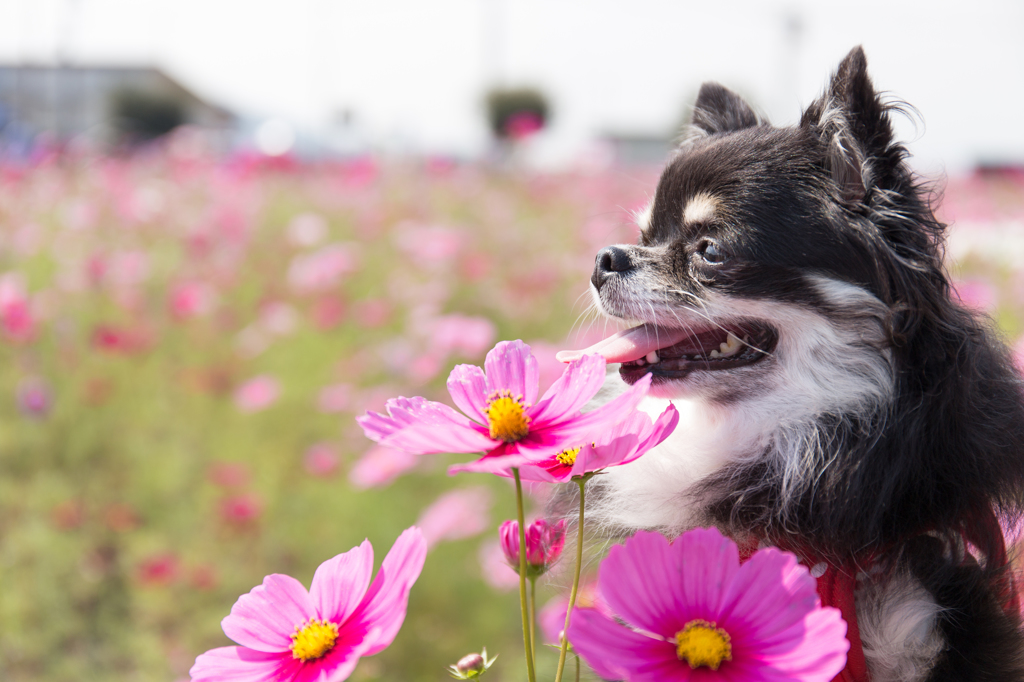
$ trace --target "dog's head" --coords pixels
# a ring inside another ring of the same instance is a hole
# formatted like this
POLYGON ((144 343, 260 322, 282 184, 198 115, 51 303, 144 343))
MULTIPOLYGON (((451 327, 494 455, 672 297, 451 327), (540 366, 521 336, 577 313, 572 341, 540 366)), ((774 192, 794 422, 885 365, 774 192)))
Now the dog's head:
POLYGON ((655 391, 666 397, 696 395, 721 402, 759 396, 795 381, 812 394, 815 409, 829 408, 830 397, 851 404, 878 401, 892 383, 885 350, 893 340, 893 309, 913 307, 921 274, 942 278, 933 219, 903 162, 905 150, 893 142, 888 106, 882 103, 867 74, 864 53, 858 47, 843 60, 825 93, 807 109, 798 127, 775 128, 766 123, 737 95, 716 83, 702 86, 687 135, 661 177, 652 203, 638 218, 641 233, 638 244, 608 246, 597 255, 591 289, 601 313, 642 325, 588 350, 603 353, 610 362, 621 362, 622 378, 631 383, 648 372, 654 376, 655 391))

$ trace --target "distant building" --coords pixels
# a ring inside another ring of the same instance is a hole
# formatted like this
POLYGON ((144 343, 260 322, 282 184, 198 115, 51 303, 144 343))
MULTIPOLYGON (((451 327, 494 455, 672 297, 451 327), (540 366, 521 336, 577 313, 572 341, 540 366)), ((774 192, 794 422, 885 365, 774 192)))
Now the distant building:
POLYGON ((669 135, 608 133, 601 137, 611 148, 616 163, 623 165, 656 165, 665 164, 674 148, 674 141, 669 135))
POLYGON ((232 112, 204 100, 159 69, 147 67, 0 65, 0 136, 10 145, 20 140, 30 140, 40 133, 46 133, 60 143, 82 138, 104 147, 139 142, 154 138, 180 124, 188 124, 229 133, 237 126, 237 118, 232 112))

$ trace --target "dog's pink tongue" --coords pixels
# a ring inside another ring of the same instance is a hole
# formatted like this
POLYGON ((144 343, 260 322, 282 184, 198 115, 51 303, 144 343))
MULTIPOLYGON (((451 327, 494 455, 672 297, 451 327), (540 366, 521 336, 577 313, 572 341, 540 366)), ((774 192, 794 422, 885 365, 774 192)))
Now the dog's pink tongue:
POLYGON ((683 330, 662 328, 649 324, 644 324, 618 333, 583 350, 558 352, 556 357, 560 362, 567 363, 588 354, 601 354, 608 363, 630 362, 646 355, 653 351, 673 345, 685 339, 688 335, 683 330))

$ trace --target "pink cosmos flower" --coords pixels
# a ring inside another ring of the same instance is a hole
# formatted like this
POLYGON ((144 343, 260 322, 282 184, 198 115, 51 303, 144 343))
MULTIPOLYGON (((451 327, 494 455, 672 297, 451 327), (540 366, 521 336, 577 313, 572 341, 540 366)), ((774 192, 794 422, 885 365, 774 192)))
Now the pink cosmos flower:
POLYGON ((278 398, 280 391, 280 386, 275 378, 265 375, 260 375, 244 383, 235 391, 234 400, 238 409, 243 412, 250 413, 263 410, 271 406, 278 398))
POLYGON ((774 548, 761 549, 741 566, 736 545, 713 528, 689 531, 671 543, 658 533, 640 532, 612 550, 599 569, 598 590, 617 619, 593 609, 576 609, 567 635, 574 648, 600 677, 636 682, 651 680, 757 682, 796 680, 803 682, 828 682, 844 668, 849 644, 845 638, 846 626, 837 609, 821 606, 814 579, 793 555, 774 548))
POLYGON ((43 418, 48 415, 53 403, 52 393, 47 383, 40 378, 24 378, 20 383, 17 390, 17 403, 22 413, 28 417, 43 418))
POLYGON ((216 295, 212 288, 201 282, 182 282, 172 288, 169 299, 169 306, 173 315, 178 319, 183 320, 208 314, 212 311, 215 303, 216 295))
POLYGON ((487 318, 454 314, 436 318, 430 328, 430 344, 433 351, 444 356, 456 354, 469 358, 477 358, 493 343, 497 333, 496 325, 487 318))
POLYGON ((213 649, 199 656, 189 673, 193 682, 263 681, 286 682, 343 681, 352 673, 360 657, 374 655, 388 646, 395 638, 405 618, 409 591, 420 574, 426 555, 426 544, 419 529, 412 527, 403 532, 389 552, 372 584, 373 551, 369 541, 320 565, 315 573, 309 592, 294 578, 278 574, 267 576, 261 585, 239 598, 221 625, 226 635, 241 645, 213 649))
POLYGON ((36 328, 36 320, 31 308, 31 301, 27 293, 23 277, 18 273, 6 273, 0 277, 0 326, 5 337, 11 341, 22 342, 29 341, 34 337, 36 328))
POLYGON ((470 471, 498 473, 525 463, 541 461, 590 437, 604 425, 617 423, 630 414, 646 393, 650 383, 650 374, 644 377, 624 393, 601 407, 584 414, 580 409, 600 390, 605 378, 605 361, 600 355, 587 355, 574 360, 538 402, 538 366, 527 345, 518 341, 502 341, 486 355, 485 370, 471 365, 456 365, 447 382, 449 392, 454 402, 468 417, 443 404, 429 401, 421 397, 390 399, 386 405, 388 414, 370 413, 357 419, 368 437, 382 444, 419 454, 485 452, 484 456, 475 462, 451 467, 450 472, 470 471))
POLYGON ((344 276, 358 269, 359 261, 356 245, 348 243, 335 243, 324 246, 315 252, 294 256, 288 271, 288 282, 295 293, 306 294, 327 291, 337 286, 344 276))
POLYGON ((310 446, 306 451, 303 457, 304 466, 307 472, 315 476, 324 478, 332 476, 338 469, 340 462, 340 458, 335 448, 330 443, 317 443, 310 446))
MULTIPOLYGON (((597 437, 596 441, 567 449, 540 462, 523 465, 520 470, 521 479, 526 480, 553 482, 565 482, 605 468, 630 463, 666 439, 676 427, 679 417, 678 412, 673 405, 669 405, 654 422, 646 413, 636 412, 597 437)), ((511 470, 501 474, 511 477, 511 470)))
POLYGON ((227 523, 237 526, 245 526, 257 520, 263 511, 263 501, 255 494, 249 493, 229 496, 221 500, 219 510, 221 516, 227 523))
POLYGON ((379 445, 375 445, 360 458, 349 472, 349 482, 358 489, 387 486, 403 473, 416 465, 418 457, 404 451, 379 445))
POLYGON ((421 528, 428 545, 433 546, 439 542, 463 539, 475 536, 487 529, 489 525, 489 512, 492 502, 491 489, 481 486, 477 487, 452 490, 442 495, 421 514, 416 525, 421 528))
MULTIPOLYGON (((528 525, 525 534, 527 553, 527 575, 532 578, 541 575, 557 562, 561 555, 565 540, 566 519, 561 519, 552 525, 544 519, 539 519, 528 525)), ((520 564, 520 542, 518 520, 509 520, 500 525, 499 532, 501 546, 508 564, 518 573, 520 564)))

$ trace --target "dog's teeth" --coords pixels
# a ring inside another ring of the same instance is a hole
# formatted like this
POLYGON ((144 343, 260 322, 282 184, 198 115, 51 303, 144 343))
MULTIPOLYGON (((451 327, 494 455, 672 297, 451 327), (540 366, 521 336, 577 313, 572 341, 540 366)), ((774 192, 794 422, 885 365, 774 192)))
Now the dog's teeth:
POLYGON ((646 357, 646 361, 651 364, 655 364, 659 362, 659 357, 656 351, 651 351, 646 357))
MULTIPOLYGON (((712 358, 716 358, 720 357, 720 354, 718 350, 712 350, 709 355, 712 358)), ((722 344, 723 346, 726 344, 722 344)))
POLYGON ((643 366, 645 363, 645 358, 640 358, 635 361, 635 363, 639 366, 643 366))

